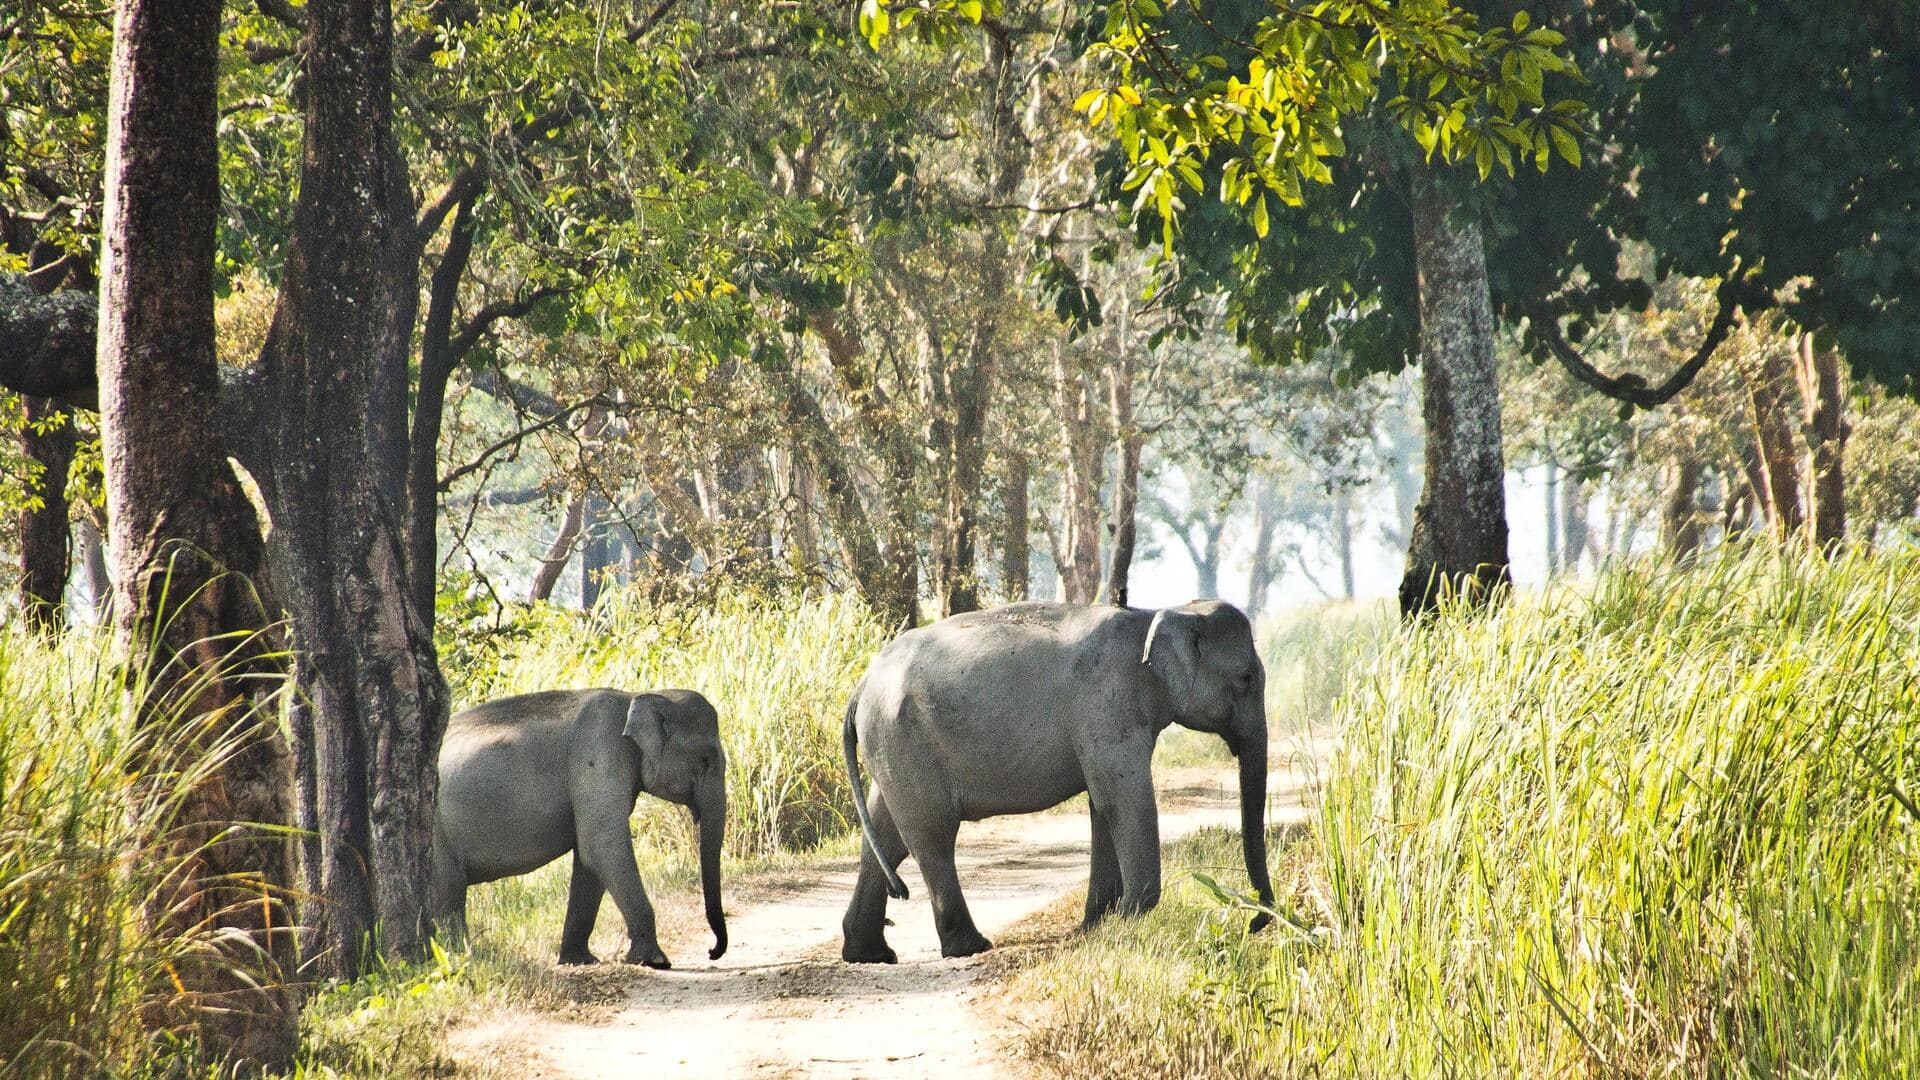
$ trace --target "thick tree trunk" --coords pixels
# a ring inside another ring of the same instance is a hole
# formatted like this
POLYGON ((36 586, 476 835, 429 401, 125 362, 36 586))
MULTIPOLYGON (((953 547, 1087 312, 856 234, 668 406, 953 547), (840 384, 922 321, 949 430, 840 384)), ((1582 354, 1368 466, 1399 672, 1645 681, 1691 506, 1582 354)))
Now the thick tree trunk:
POLYGON ((150 680, 137 706, 142 724, 163 725, 154 769, 164 775, 184 755, 232 737, 238 745, 187 802, 160 842, 183 863, 149 902, 148 915, 165 933, 190 934, 205 942, 169 967, 167 994, 146 1018, 167 1028, 187 1025, 221 1058, 251 1066, 286 1064, 296 1045, 296 999, 285 983, 296 959, 285 902, 293 885, 293 865, 285 836, 269 830, 292 821, 290 753, 271 717, 252 711, 247 676, 265 666, 258 637, 269 622, 261 601, 264 555, 259 526, 218 437, 219 381, 215 351, 213 269, 219 196, 215 142, 219 0, 121 0, 116 5, 108 129, 98 379, 112 549, 118 567, 120 632, 150 680))
POLYGON ((1836 352, 1816 348, 1811 333, 1801 333, 1796 344, 1795 373, 1803 404, 1803 435, 1808 447, 1808 516, 1811 526, 1810 539, 1819 550, 1831 550, 1843 540, 1846 529, 1846 498, 1843 454, 1850 429, 1844 417, 1844 377, 1836 352))
POLYGON ((448 707, 430 633, 419 617, 393 484, 395 448, 404 444, 391 396, 406 389, 391 367, 407 301, 397 295, 396 244, 412 244, 412 220, 398 215, 390 122, 391 16, 386 0, 311 0, 305 7, 306 116, 302 173, 282 291, 262 359, 273 411, 267 476, 260 477, 273 522, 274 581, 290 613, 303 703, 293 728, 309 770, 301 815, 316 826, 314 945, 324 970, 343 977, 358 974, 367 934, 379 927, 381 948, 391 956, 418 956, 424 947, 424 902, 439 745, 448 707))
POLYGON ((19 439, 23 456, 43 466, 36 493, 41 505, 21 510, 19 519, 22 574, 20 583, 22 606, 28 625, 47 633, 57 632, 62 626, 64 593, 71 566, 71 538, 70 505, 67 492, 68 474, 77 446, 77 436, 70 410, 64 417, 58 403, 31 395, 22 397, 25 423, 19 439))
POLYGON ((1001 574, 1003 595, 1008 602, 1024 601, 1029 597, 1031 549, 1029 539, 1031 512, 1029 503, 1030 481, 1030 462, 1025 453, 1015 450, 1008 453, 1003 481, 1003 505, 1005 515, 1002 542, 1003 561, 1001 574))
POLYGON ((1444 596, 1459 596, 1474 604, 1486 603, 1498 588, 1510 583, 1499 392, 1493 352, 1493 322, 1480 225, 1468 212, 1460 210, 1431 171, 1416 168, 1413 185, 1414 244, 1420 295, 1423 407, 1426 431, 1424 487, 1416 511, 1399 596, 1402 615, 1410 619, 1427 613, 1444 596))
POLYGON ((1107 602, 1120 607, 1130 606, 1129 577, 1136 546, 1138 488, 1143 439, 1136 425, 1133 410, 1133 372, 1131 360, 1123 354, 1108 370, 1110 411, 1119 458, 1119 474, 1115 482, 1111 515, 1113 538, 1107 578, 1107 602))
POLYGON ((1194 551, 1194 562, 1196 573, 1197 597, 1203 599, 1212 599, 1220 597, 1219 574, 1222 556, 1222 540, 1226 524, 1224 520, 1216 520, 1206 524, 1204 528, 1206 533, 1204 546, 1194 551))

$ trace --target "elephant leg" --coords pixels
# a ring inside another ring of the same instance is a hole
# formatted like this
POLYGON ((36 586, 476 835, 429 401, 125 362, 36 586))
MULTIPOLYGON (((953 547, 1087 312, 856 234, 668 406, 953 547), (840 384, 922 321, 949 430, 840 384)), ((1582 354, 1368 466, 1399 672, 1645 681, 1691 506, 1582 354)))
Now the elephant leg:
POLYGON ((1157 804, 1151 773, 1152 738, 1144 737, 1140 746, 1122 747, 1095 767, 1087 768, 1090 801, 1095 813, 1105 820, 1121 884, 1120 895, 1112 909, 1122 914, 1136 914, 1152 909, 1160 900, 1161 872, 1157 804))
POLYGON ((881 849, 879 853, 863 844, 859 874, 853 896, 843 920, 843 960, 859 963, 895 963, 897 958, 884 936, 885 916, 888 898, 882 860, 886 869, 897 869, 909 852, 877 787, 869 792, 867 802, 875 840, 881 849))
POLYGON ((1082 929, 1090 929, 1115 908, 1120 902, 1123 886, 1122 878, 1116 854, 1110 825, 1105 815, 1096 808, 1090 814, 1092 826, 1091 845, 1091 867, 1082 929))
POLYGON ((436 837, 430 857, 430 873, 428 889, 428 911, 436 933, 448 944, 462 944, 467 936, 466 908, 467 884, 464 868, 448 855, 445 842, 436 837))
POLYGON ((640 963, 652 968, 667 969, 671 966, 658 944, 655 914, 638 874, 626 812, 621 810, 616 822, 602 824, 579 839, 575 858, 583 858, 586 867, 612 895, 626 923, 631 943, 626 959, 630 963, 640 963))
POLYGON ((590 950, 589 942, 606 889, 600 878, 595 875, 576 850, 573 859, 568 900, 559 957, 560 964, 594 964, 600 961, 590 950))
POLYGON ((943 957, 961 957, 973 955, 991 948, 991 943, 979 932, 972 919, 960 887, 954 855, 959 822, 951 817, 942 820, 901 822, 901 831, 918 864, 931 900, 943 957))

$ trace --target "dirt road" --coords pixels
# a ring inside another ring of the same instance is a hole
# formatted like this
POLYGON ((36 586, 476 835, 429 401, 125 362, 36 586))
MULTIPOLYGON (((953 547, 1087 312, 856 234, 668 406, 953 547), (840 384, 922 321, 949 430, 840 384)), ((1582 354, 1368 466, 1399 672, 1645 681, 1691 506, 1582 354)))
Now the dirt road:
MULTIPOLYGON (((634 969, 626 1003, 611 1018, 586 1022, 540 1017, 511 1031, 467 1034, 497 1061, 504 1054, 519 1059, 512 1073, 537 1077, 997 1077, 1020 1074, 1001 1053, 1001 1039, 980 999, 990 991, 983 978, 993 955, 948 961, 940 957, 926 892, 910 863, 902 869, 914 896, 891 904, 889 938, 901 960, 892 966, 848 965, 838 960, 839 922, 852 889, 857 863, 844 858, 807 872, 803 884, 762 883, 729 903, 730 952, 717 963, 704 960, 705 939, 695 935, 667 950, 685 965, 665 973, 634 969)), ((968 824, 959 841, 960 875, 976 922, 990 938, 1085 884, 1089 823, 1084 813, 1057 812, 968 824)), ((1238 823, 1231 765, 1182 769, 1161 780, 1162 838, 1169 841, 1206 826, 1238 823)), ((1298 771, 1283 768, 1271 777, 1270 820, 1284 822, 1301 818, 1298 771)))

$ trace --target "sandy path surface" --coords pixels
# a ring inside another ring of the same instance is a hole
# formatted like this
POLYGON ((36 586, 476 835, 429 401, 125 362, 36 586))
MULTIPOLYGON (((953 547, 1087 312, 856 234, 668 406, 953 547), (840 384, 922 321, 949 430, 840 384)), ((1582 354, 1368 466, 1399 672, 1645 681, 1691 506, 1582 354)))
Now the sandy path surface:
MULTIPOLYGON (((902 867, 913 897, 890 903, 888 938, 901 959, 897 965, 849 965, 838 960, 840 919, 853 887, 858 863, 842 858, 807 871, 803 883, 762 883, 729 902, 730 952, 718 962, 705 961, 705 932, 666 945, 681 967, 663 973, 635 969, 625 1003, 610 1019, 588 1022, 538 1016, 513 1032, 469 1033, 455 1042, 494 1044, 483 1052, 497 1064, 503 1054, 519 1058, 511 1072, 531 1077, 995 1077, 1020 1075, 1020 1067, 1004 1058, 985 1003, 992 952, 973 958, 942 960, 924 885, 909 862, 902 867)), ((958 854, 961 879, 976 923, 991 938, 1085 884, 1090 824, 1083 812, 1001 818, 962 826, 958 854)), ((1170 841, 1209 825, 1237 825, 1235 781, 1229 764, 1174 771, 1161 779, 1161 840, 1170 841)), ((1276 746, 1268 815, 1275 824, 1301 820, 1301 777, 1276 746)))

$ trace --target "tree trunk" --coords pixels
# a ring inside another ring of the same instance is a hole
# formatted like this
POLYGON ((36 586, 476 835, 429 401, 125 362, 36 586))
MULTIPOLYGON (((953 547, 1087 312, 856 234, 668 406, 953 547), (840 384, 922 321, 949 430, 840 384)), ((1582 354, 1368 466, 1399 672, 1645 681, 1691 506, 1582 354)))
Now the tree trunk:
POLYGON ((1205 525, 1205 544, 1195 556, 1196 581, 1199 599, 1212 599, 1220 597, 1219 574, 1222 555, 1222 540, 1226 524, 1224 519, 1211 521, 1205 525))
POLYGON ((1335 540, 1340 570, 1343 597, 1350 601, 1356 597, 1354 546, 1354 532, 1352 524, 1352 491, 1343 487, 1335 494, 1334 513, 1335 540))
POLYGON ((71 410, 65 416, 56 402, 29 395, 22 397, 25 424, 20 435, 21 453, 43 468, 38 483, 39 506, 23 509, 19 516, 22 574, 20 583, 22 606, 28 625, 41 632, 54 633, 62 627, 65 587, 71 566, 71 538, 70 505, 67 493, 68 474, 78 442, 71 410))
POLYGON ((1661 497, 1661 546, 1669 560, 1678 561, 1698 551, 1702 538, 1696 505, 1702 470, 1699 460, 1687 452, 1683 452, 1664 466, 1665 480, 1661 497))
POLYGON ((1586 484, 1570 472, 1563 482, 1561 500, 1562 522, 1561 532, 1562 549, 1559 564, 1563 573, 1577 573, 1580 562, 1590 542, 1589 497, 1586 484))
POLYGON ((1846 501, 1843 453, 1850 429, 1844 417, 1844 378, 1836 352, 1816 348, 1812 333, 1801 333, 1796 343, 1795 372, 1803 404, 1803 435, 1808 447, 1808 517, 1812 526, 1810 540, 1820 550, 1830 551, 1843 540, 1846 529, 1846 501))
POLYGON ((1099 532, 1100 498, 1104 468, 1101 436, 1097 429, 1092 392, 1087 374, 1075 362, 1063 344, 1056 344, 1054 360, 1056 415, 1063 426, 1065 456, 1062 486, 1065 499, 1062 550, 1057 556, 1061 598, 1068 603, 1085 604, 1094 602, 1100 582, 1099 532))
POLYGON ((396 295, 395 244, 412 244, 412 221, 397 214, 390 118, 391 16, 386 0, 309 0, 305 12, 306 117, 301 178, 282 289, 262 358, 272 410, 268 475, 260 478, 272 518, 275 583, 291 614, 302 703, 293 730, 305 766, 302 816, 318 834, 312 911, 316 952, 325 971, 348 978, 359 973, 366 936, 378 925, 382 951, 401 958, 420 955, 425 943, 425 894, 438 750, 447 715, 446 691, 407 570, 405 536, 392 486, 394 448, 403 444, 391 396, 406 391, 391 367, 406 301, 396 295))
POLYGON ((567 503, 559 531, 541 561, 532 583, 529 596, 530 602, 546 602, 550 600, 552 592, 578 543, 586 509, 586 495, 579 494, 572 497, 567 503))
POLYGON ((1460 211, 1432 171, 1417 167, 1413 179, 1414 242, 1420 293, 1423 409, 1426 430, 1424 486, 1414 519, 1400 595, 1402 616, 1412 619, 1431 611, 1442 597, 1459 596, 1473 604, 1487 603, 1497 588, 1510 583, 1499 394, 1493 351, 1493 324, 1480 224, 1468 211, 1460 211))
POLYGON ((826 494, 825 509, 838 538, 857 588, 866 602, 888 627, 898 630, 912 625, 912 593, 902 591, 874 536, 873 518, 862 501, 852 470, 816 398, 794 371, 775 375, 786 406, 786 417, 800 450, 814 465, 826 494))
POLYGON ((111 621, 113 609, 113 586, 107 563, 104 538, 90 516, 82 515, 75 525, 75 542, 79 551, 79 566, 81 586, 86 595, 90 613, 95 622, 104 623, 111 621))
POLYGON ((1278 522, 1278 489, 1270 478, 1262 477, 1254 481, 1253 503, 1255 516, 1255 532, 1251 551, 1247 600, 1245 612, 1250 620, 1257 619, 1264 610, 1267 596, 1272 587, 1274 564, 1273 546, 1278 522))
POLYGON ((170 1029, 188 1024, 214 1055, 253 1067, 287 1064, 296 1045, 296 997, 285 984, 296 960, 285 901, 295 883, 287 839, 273 830, 292 821, 290 754, 271 715, 253 711, 247 676, 268 668, 258 636, 270 622, 261 602, 264 556, 258 521, 230 466, 218 430, 220 389, 215 350, 213 271, 219 196, 215 137, 220 0, 121 0, 116 4, 107 145, 98 367, 111 542, 118 570, 120 634, 151 680, 136 706, 141 724, 162 725, 156 772, 180 766, 173 753, 192 754, 231 737, 237 746, 182 807, 161 842, 182 865, 149 901, 148 916, 166 934, 190 934, 205 942, 169 967, 172 989, 145 1019, 170 1029))
POLYGON ((606 519, 610 506, 606 499, 595 491, 587 494, 581 524, 580 602, 581 610, 591 612, 599 600, 608 570, 612 565, 614 556, 611 525, 606 519))
MULTIPOLYGON (((1130 606, 1129 577, 1136 545, 1138 485, 1143 439, 1134 422, 1133 403, 1133 368, 1122 341, 1122 354, 1108 370, 1110 411, 1119 458, 1119 474, 1115 483, 1111 516, 1113 539, 1107 581, 1107 602, 1120 607, 1130 606)), ((1125 335, 1125 322, 1123 317, 1121 333, 1125 335)))
MULTIPOLYGON (((885 548, 876 550, 883 573, 873 581, 868 600, 887 627, 896 631, 910 628, 915 621, 919 576, 916 524, 912 508, 918 450, 892 418, 889 397, 860 364, 861 346, 842 331, 833 308, 819 308, 809 314, 808 324, 826 347, 829 364, 854 407, 868 443, 883 462, 887 489, 881 493, 885 548)), ((850 469, 838 480, 827 474, 828 457, 838 453, 837 444, 816 442, 811 446, 829 497, 829 511, 840 514, 832 500, 858 500, 850 469)), ((870 526, 843 520, 836 527, 844 544, 867 542, 862 535, 870 526)), ((810 431, 830 431, 823 417, 817 425, 809 419, 805 428, 810 431)), ((818 401, 808 394, 813 413, 819 413, 818 401)), ((865 554, 856 552, 849 558, 864 559, 865 554)), ((795 377, 788 381, 804 390, 795 377)))
POLYGON ((1546 576, 1549 581, 1560 574, 1560 510, 1559 506, 1560 472, 1557 462, 1549 458, 1543 465, 1544 476, 1543 493, 1546 538, 1545 547, 1546 576))
MULTIPOLYGON (((975 545, 979 495, 986 457, 986 430, 997 372, 999 304, 990 302, 977 309, 960 366, 948 365, 949 389, 947 396, 953 412, 949 458, 946 463, 942 541, 937 560, 937 586, 944 616, 979 609, 975 545)), ((1012 43, 1004 33, 990 33, 985 36, 986 54, 983 75, 983 138, 990 156, 986 188, 993 203, 1010 202, 1024 179, 1028 151, 1016 108, 1025 86, 1014 67, 1012 43)), ((983 230, 978 296, 989 298, 1003 297, 1012 278, 1009 239, 998 221, 989 218, 983 230)))
POLYGON ((1030 481, 1030 462, 1024 452, 1009 451, 1003 486, 1003 503, 1005 514, 1003 541, 1002 588, 1006 600, 1010 602, 1024 601, 1029 597, 1031 550, 1029 540, 1031 513, 1029 503, 1030 481))
POLYGON ((789 561, 793 570, 809 579, 820 572, 821 564, 820 542, 813 509, 819 503, 820 493, 815 471, 803 449, 797 446, 786 454, 789 492, 792 500, 789 510, 789 561))
POLYGON ((1756 502, 1763 510, 1776 544, 1786 545, 1799 531, 1804 521, 1799 498, 1799 481, 1796 440, 1793 435, 1792 410, 1789 401, 1789 361, 1776 349, 1767 349, 1761 360, 1760 369, 1749 385, 1750 420, 1757 455, 1751 461, 1758 466, 1756 502))
POLYGON ((475 230, 469 199, 457 206, 448 242, 431 280, 428 312, 422 331, 420 371, 407 457, 408 568, 416 614, 430 634, 434 626, 438 568, 439 446, 448 384, 458 358, 452 354, 452 324, 460 284, 471 256, 475 230))

